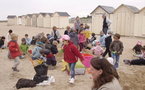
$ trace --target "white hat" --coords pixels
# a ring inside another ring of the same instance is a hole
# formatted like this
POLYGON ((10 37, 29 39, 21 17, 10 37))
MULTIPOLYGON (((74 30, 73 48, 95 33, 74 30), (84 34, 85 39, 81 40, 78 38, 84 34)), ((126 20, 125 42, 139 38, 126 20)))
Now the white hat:
POLYGON ((114 65, 114 61, 112 57, 108 57, 107 59, 110 64, 114 65))

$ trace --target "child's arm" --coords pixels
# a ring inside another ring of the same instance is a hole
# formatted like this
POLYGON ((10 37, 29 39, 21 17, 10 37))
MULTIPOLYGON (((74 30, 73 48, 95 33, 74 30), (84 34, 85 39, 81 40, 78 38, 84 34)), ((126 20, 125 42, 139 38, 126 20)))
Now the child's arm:
POLYGON ((9 44, 9 50, 13 52, 15 52, 19 50, 16 48, 15 47, 16 44, 12 42, 9 44))
POLYGON ((72 51, 75 55, 75 56, 79 57, 82 62, 84 59, 82 55, 79 51, 74 45, 71 49, 72 51))

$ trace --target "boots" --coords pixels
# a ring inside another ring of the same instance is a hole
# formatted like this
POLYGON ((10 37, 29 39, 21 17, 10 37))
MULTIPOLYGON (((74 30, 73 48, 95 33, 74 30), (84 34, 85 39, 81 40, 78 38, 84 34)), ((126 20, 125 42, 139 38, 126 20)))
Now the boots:
POLYGON ((12 67, 13 71, 19 72, 19 71, 16 67, 12 67))

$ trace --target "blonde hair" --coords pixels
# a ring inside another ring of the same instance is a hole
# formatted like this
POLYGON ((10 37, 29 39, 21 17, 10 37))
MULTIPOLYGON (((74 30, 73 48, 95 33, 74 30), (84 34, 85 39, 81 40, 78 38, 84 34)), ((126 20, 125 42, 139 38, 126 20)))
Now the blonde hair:
POLYGON ((58 45, 58 42, 57 41, 53 41, 52 45, 53 44, 54 45, 58 45))
POLYGON ((15 34, 11 34, 11 39, 13 40, 19 36, 15 34))

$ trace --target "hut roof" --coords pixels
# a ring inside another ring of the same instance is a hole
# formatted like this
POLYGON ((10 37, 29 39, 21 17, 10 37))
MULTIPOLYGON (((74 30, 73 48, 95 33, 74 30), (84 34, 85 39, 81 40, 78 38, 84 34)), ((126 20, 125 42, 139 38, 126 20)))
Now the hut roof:
POLYGON ((145 8, 144 6, 139 12, 142 12, 145 8))
POLYGON ((27 14, 27 16, 32 17, 32 14, 27 14))
POLYGON ((128 8, 130 10, 132 11, 130 12, 137 13, 139 12, 139 9, 136 7, 128 5, 123 4, 119 6, 114 12, 118 10, 120 7, 124 6, 128 8))
POLYGON ((53 13, 39 13, 44 17, 47 15, 52 16, 53 13))
POLYGON ((57 13, 61 16, 71 16, 66 12, 54 12, 57 13))
POLYGON ((94 13, 95 10, 100 7, 101 8, 106 12, 109 14, 114 13, 112 12, 116 9, 112 8, 114 7, 100 5, 94 9, 91 13, 91 14, 94 13))
POLYGON ((7 18, 16 18, 16 15, 8 15, 7 18))

